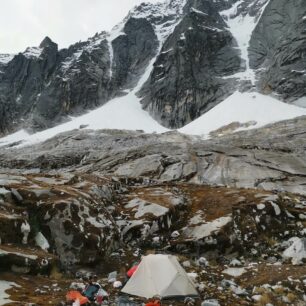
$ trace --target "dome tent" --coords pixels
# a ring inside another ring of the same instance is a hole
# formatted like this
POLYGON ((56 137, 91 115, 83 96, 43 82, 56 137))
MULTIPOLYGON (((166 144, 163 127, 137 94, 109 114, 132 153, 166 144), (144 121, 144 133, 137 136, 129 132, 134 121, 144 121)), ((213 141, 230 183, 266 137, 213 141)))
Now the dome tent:
POLYGON ((197 290, 185 271, 179 263, 175 256, 169 255, 155 254, 157 255, 150 255, 143 257, 143 258, 136 271, 126 284, 122 290, 122 292, 132 295, 147 298, 151 298, 155 296, 159 296, 162 298, 173 297, 196 296, 198 295, 197 290))

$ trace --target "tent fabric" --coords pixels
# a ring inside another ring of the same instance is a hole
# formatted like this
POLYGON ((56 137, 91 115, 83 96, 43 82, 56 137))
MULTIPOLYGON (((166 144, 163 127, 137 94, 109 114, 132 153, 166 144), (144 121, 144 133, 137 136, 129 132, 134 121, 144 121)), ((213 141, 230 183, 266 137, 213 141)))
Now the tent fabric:
POLYGON ((155 296, 159 296, 163 298, 167 297, 182 296, 198 296, 197 290, 185 271, 174 256, 170 255, 156 254, 158 255, 148 255, 143 258, 136 271, 126 284, 122 290, 122 292, 133 295, 147 298, 151 298, 155 296))

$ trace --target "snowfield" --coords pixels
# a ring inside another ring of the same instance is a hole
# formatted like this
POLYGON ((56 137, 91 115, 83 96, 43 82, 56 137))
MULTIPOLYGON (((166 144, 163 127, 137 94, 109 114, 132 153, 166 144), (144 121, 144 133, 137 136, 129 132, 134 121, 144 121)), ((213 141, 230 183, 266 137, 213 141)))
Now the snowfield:
POLYGON ((210 132, 220 128, 233 122, 246 123, 254 121, 250 127, 242 127, 237 130, 243 130, 253 128, 258 128, 271 123, 294 118, 299 116, 306 115, 306 109, 293 105, 289 105, 269 96, 263 95, 259 93, 246 92, 244 93, 236 92, 208 112, 179 130, 181 132, 187 134, 208 136, 210 132))
MULTIPOLYGON (((238 122, 242 124, 253 122, 250 126, 240 127, 235 131, 254 128, 258 128, 271 123, 283 120, 291 119, 299 116, 306 115, 306 109, 301 107, 284 103, 272 97, 256 93, 248 92, 244 93, 236 92, 215 107, 192 122, 177 131, 185 134, 202 136, 208 139, 210 133, 215 130, 234 122, 238 122)), ((111 129, 142 130, 148 133, 162 133, 170 130, 162 126, 151 117, 147 112, 143 110, 134 90, 123 97, 116 98, 99 108, 79 117, 73 118, 68 122, 46 130, 30 135, 24 129, 0 139, 0 146, 11 144, 15 142, 22 141, 19 146, 31 145, 42 142, 55 136, 60 133, 77 129, 82 125, 89 129, 111 129)))

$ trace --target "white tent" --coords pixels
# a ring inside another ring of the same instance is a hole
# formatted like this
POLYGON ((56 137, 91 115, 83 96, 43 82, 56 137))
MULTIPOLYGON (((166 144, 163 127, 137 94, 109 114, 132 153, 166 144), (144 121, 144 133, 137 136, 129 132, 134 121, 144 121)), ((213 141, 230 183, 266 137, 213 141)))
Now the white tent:
POLYGON ((197 290, 185 271, 174 256, 158 254, 156 255, 149 255, 144 257, 141 262, 136 271, 126 284, 122 290, 122 292, 133 295, 147 298, 151 298, 158 295, 162 298, 178 296, 198 296, 197 290))

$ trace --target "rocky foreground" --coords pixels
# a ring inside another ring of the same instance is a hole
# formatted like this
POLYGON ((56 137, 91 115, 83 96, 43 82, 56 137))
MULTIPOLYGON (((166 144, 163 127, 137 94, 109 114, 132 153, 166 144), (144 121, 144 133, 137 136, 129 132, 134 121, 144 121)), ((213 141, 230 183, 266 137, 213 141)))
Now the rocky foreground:
POLYGON ((213 299, 215 303, 202 305, 292 305, 305 305, 306 301, 306 186, 306 118, 302 117, 259 129, 226 135, 231 127, 226 127, 217 133, 224 135, 210 140, 205 140, 171 132, 160 135, 123 131, 94 131, 81 129, 62 134, 44 143, 29 147, 19 148, 20 144, 0 149, 0 259, 1 279, 12 282, 18 285, 7 291, 11 299, 22 305, 28 303, 57 305, 65 299, 65 293, 77 275, 95 272, 113 300, 117 294, 107 280, 108 272, 117 271, 119 280, 123 278, 127 268, 143 254, 155 252, 175 254, 196 284, 200 294, 199 306, 203 301, 213 299))

